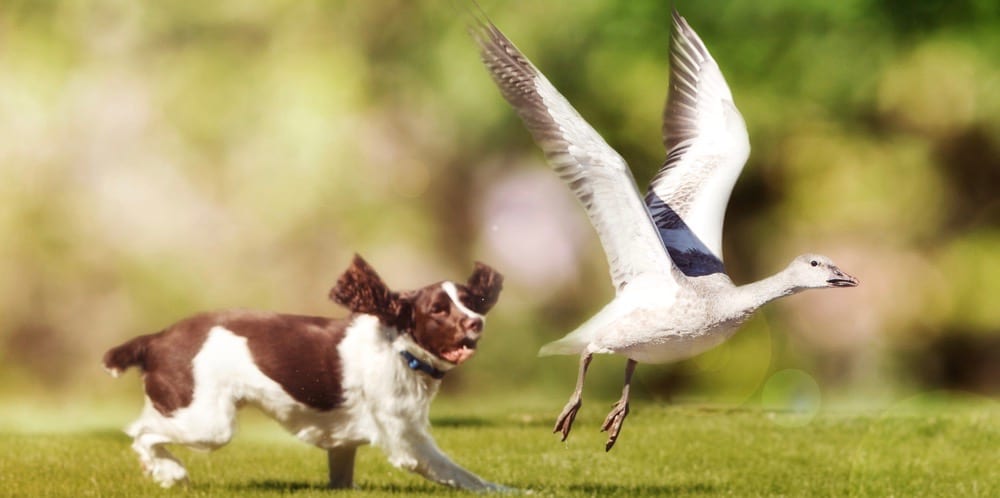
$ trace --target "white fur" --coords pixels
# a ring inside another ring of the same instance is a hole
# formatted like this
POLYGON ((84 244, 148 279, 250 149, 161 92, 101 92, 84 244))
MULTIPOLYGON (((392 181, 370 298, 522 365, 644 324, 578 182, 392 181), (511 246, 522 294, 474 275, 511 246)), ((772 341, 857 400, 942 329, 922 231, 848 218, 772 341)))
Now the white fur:
POLYGON ((485 317, 482 315, 473 311, 465 306, 458 297, 457 289, 454 283, 449 281, 446 281, 441 284, 442 288, 450 298, 458 309, 470 317, 474 318, 478 318, 485 321, 485 317))
POLYGON ((295 400, 255 366, 246 339, 222 327, 214 327, 193 362, 195 385, 193 403, 166 416, 157 411, 147 396, 143 414, 125 431, 135 439, 133 445, 147 474, 164 487, 186 480, 188 475, 180 462, 164 448, 164 444, 180 444, 199 449, 212 450, 225 445, 234 434, 236 410, 244 403, 256 405, 303 441, 325 449, 373 444, 383 450, 393 465, 415 472, 435 482, 471 490, 500 489, 497 485, 485 481, 454 463, 438 449, 429 433, 429 406, 441 383, 423 373, 409 369, 398 353, 400 333, 381 325, 375 316, 359 315, 349 326, 338 348, 342 364, 344 404, 330 411, 317 411, 295 400))

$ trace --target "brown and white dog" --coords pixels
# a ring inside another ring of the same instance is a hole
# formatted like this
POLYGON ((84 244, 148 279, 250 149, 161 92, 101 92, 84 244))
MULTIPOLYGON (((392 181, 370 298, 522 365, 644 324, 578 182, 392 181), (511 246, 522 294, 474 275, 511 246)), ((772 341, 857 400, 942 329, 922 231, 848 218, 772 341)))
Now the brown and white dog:
POLYGON ((256 405, 303 441, 328 450, 330 487, 353 487, 354 456, 358 445, 371 444, 383 449, 391 463, 442 484, 470 490, 503 489, 454 464, 437 447, 429 433, 429 406, 446 372, 471 357, 482 332, 484 316, 497 301, 502 286, 502 275, 479 262, 465 285, 446 280, 414 291, 393 292, 361 257, 357 255, 330 293, 331 299, 353 311, 349 317, 341 319, 234 310, 195 315, 154 334, 137 337, 105 353, 104 365, 114 377, 133 365, 142 368, 147 403, 140 417, 126 429, 146 473, 165 488, 188 478, 185 468, 163 445, 178 444, 200 449, 216 449, 229 442, 234 432, 236 411, 244 404, 256 405))

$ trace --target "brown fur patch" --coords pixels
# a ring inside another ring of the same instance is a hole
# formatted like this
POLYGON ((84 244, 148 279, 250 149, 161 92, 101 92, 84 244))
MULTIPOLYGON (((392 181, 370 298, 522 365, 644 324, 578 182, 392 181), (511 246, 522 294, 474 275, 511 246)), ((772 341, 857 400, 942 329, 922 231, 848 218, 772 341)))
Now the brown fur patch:
MULTIPOLYGON (((193 398, 194 380, 191 362, 200 350, 207 336, 211 320, 211 315, 197 315, 179 322, 159 333, 140 337, 116 349, 120 351, 125 346, 132 345, 136 346, 135 363, 143 370, 145 390, 154 406, 160 413, 167 414, 190 404, 193 398)), ((112 355, 113 349, 106 357, 112 355)))
POLYGON ((200 314, 181 321, 159 333, 135 338, 105 354, 105 365, 122 370, 131 365, 138 365, 144 373, 145 390, 157 411, 166 415, 191 404, 194 390, 193 360, 201 350, 209 332, 214 326, 220 326, 246 339, 255 364, 262 372, 280 385, 293 399, 318 410, 330 410, 342 403, 341 366, 337 346, 343 338, 349 319, 334 320, 329 318, 234 310, 200 314), (114 358, 130 357, 131 363, 112 363, 114 358))
POLYGON ((466 307, 484 316, 497 302, 502 289, 503 277, 500 273, 484 263, 476 262, 473 273, 466 282, 465 292, 460 294, 460 299, 466 307))
POLYGON ((343 402, 342 373, 342 364, 337 347, 345 335, 348 319, 335 320, 330 318, 269 313, 245 313, 224 321, 221 325, 235 334, 246 338, 255 363, 262 372, 282 386, 285 391, 296 400, 312 408, 323 411, 334 409, 343 402))
POLYGON ((402 330, 409 328, 408 311, 403 306, 398 294, 391 291, 374 269, 360 255, 355 255, 351 264, 340 277, 335 285, 331 290, 329 295, 330 299, 356 313, 370 314, 376 316, 385 325, 402 330))

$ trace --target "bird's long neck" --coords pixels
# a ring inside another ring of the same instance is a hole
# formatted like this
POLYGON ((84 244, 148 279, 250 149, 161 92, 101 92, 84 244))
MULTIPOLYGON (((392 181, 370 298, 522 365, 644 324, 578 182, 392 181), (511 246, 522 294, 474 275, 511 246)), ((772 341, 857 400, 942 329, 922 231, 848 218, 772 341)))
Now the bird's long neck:
POLYGON ((776 299, 797 293, 804 289, 793 284, 789 274, 791 270, 787 268, 771 276, 755 282, 732 288, 731 293, 724 303, 726 315, 746 317, 764 305, 776 299))

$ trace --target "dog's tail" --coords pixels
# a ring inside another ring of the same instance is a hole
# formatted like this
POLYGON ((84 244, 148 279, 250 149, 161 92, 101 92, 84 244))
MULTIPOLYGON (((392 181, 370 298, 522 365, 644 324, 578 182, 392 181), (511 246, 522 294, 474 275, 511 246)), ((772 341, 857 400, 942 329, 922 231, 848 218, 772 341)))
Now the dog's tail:
POLYGON ((103 361, 104 367, 112 377, 117 377, 131 366, 138 366, 145 371, 145 362, 150 340, 157 334, 151 334, 136 337, 126 342, 107 351, 103 357, 103 361))

